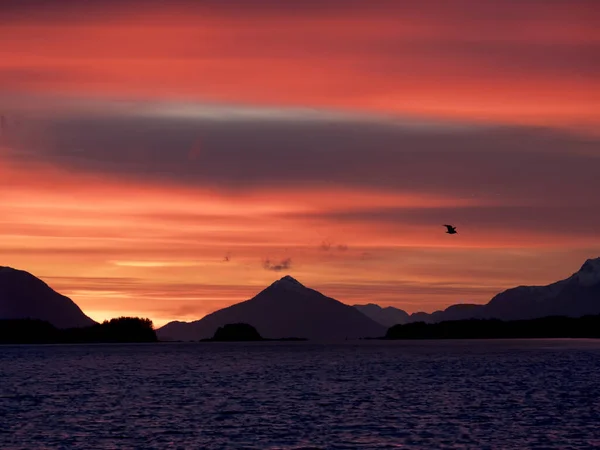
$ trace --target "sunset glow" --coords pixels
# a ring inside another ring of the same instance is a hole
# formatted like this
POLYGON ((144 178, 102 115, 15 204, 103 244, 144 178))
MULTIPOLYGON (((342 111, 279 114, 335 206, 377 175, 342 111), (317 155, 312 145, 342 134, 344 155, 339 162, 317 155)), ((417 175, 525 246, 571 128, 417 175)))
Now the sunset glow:
POLYGON ((239 2, 147 2, 109 1, 100 9, 85 2, 22 1, 0 8, 0 264, 30 271, 73 300, 96 321, 120 315, 142 315, 161 325, 171 320, 195 320, 217 309, 250 298, 274 280, 288 273, 307 285, 348 304, 373 302, 413 311, 433 311, 457 302, 484 303, 501 290, 522 284, 545 284, 569 276, 588 258, 600 256, 600 65, 600 8, 592 1, 521 1, 500 13, 491 2, 416 2, 368 1, 279 2, 258 0, 251 5, 239 2), (445 235, 443 223, 456 224, 459 235, 445 235))

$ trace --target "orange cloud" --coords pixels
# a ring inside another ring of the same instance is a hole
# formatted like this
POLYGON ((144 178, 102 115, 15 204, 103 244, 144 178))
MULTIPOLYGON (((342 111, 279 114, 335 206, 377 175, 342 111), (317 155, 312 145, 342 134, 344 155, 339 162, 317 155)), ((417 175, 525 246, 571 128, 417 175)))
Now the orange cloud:
POLYGON ((229 7, 225 4, 197 5, 187 2, 144 4, 142 10, 136 2, 108 3, 101 12, 93 6, 46 6, 42 13, 30 6, 7 11, 11 20, 0 26, 0 39, 5 43, 0 50, 0 83, 5 91, 27 91, 104 96, 108 95, 153 98, 208 99, 263 104, 321 106, 539 124, 586 125, 599 124, 599 95, 597 55, 600 39, 594 2, 544 3, 521 2, 510 5, 511 14, 473 0, 451 7, 443 1, 417 7, 395 2, 360 3, 352 7, 332 0, 324 6, 287 7, 271 4, 229 7))

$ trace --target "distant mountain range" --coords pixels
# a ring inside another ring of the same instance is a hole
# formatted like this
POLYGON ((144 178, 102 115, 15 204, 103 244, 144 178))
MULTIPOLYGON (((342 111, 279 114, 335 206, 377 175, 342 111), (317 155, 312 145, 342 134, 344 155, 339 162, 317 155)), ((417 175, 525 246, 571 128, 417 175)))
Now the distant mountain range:
POLYGON ((410 315, 403 310, 390 306, 386 307, 382 307, 376 304, 371 303, 364 305, 354 305, 355 308, 368 317, 377 322, 387 327, 390 327, 397 324, 404 324, 410 322, 410 315))
POLYGON ((85 315, 82 311, 71 299, 56 292, 40 279, 27 272, 7 267, 0 266, 0 319, 36 319, 48 322, 58 328, 86 327, 97 323, 85 315))
POLYGON ((157 330, 158 337, 162 340, 198 340, 212 337, 217 329, 227 324, 243 322, 252 325, 264 338, 281 338, 294 337, 315 340, 340 340, 383 336, 387 328, 367 317, 354 308, 306 287, 290 276, 285 276, 268 287, 251 299, 214 312, 197 321, 188 323, 182 322, 172 322, 157 330))
MULTIPOLYGON (((600 258, 587 260, 577 272, 565 279, 546 286, 520 286, 501 292, 484 305, 470 304, 457 304, 430 314, 422 312, 408 314, 400 309, 392 307, 383 308, 374 304, 349 306, 305 286, 290 276, 286 276, 275 282, 251 299, 222 309, 193 322, 172 322, 157 330, 157 337, 162 340, 198 340, 211 338, 218 328, 228 324, 245 323, 255 327, 262 336, 269 339, 290 338, 307 338, 313 340, 337 340, 383 336, 391 325, 423 321, 429 323, 457 320, 479 319, 523 320, 549 316, 562 316, 575 317, 600 314, 600 258)), ((28 272, 0 266, 0 319, 34 319, 46 321, 58 328, 86 327, 95 324, 72 300, 56 292, 45 283, 28 272)))
POLYGON ((521 286, 509 289, 495 296, 486 305, 468 304, 457 304, 431 314, 420 312, 409 314, 399 309, 391 307, 383 308, 373 304, 363 305, 354 305, 357 309, 381 324, 387 326, 396 320, 395 324, 403 324, 422 321, 428 323, 477 318, 482 319, 523 320, 549 316, 558 316, 579 317, 585 315, 591 315, 600 314, 600 258, 588 259, 577 272, 565 279, 546 286, 521 286))

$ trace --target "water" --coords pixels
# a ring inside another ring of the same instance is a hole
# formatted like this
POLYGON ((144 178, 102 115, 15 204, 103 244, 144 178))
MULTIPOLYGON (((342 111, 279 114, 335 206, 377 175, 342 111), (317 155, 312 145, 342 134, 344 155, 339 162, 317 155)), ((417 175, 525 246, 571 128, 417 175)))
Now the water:
POLYGON ((405 448, 410 449, 565 449, 600 448, 600 341, 491 341, 363 342, 332 345, 301 343, 92 345, 52 346, 0 346, 0 447, 4 449, 154 449, 296 449, 300 448, 363 449, 405 448))

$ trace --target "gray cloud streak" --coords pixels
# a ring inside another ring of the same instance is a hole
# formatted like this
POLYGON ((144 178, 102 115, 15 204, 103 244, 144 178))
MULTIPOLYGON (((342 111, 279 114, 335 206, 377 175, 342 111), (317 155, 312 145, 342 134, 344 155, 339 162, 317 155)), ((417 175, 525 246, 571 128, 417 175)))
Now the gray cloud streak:
POLYGON ((600 191, 600 140, 544 129, 505 126, 489 127, 470 125, 455 127, 434 123, 394 122, 389 120, 341 119, 325 115, 289 117, 285 120, 277 119, 277 111, 254 118, 252 112, 230 117, 222 111, 210 116, 210 108, 197 118, 192 112, 160 116, 160 107, 150 115, 140 107, 136 113, 101 112, 39 115, 29 121, 12 140, 13 147, 19 149, 10 156, 16 159, 48 162, 78 171, 111 174, 154 182, 182 183, 192 186, 207 186, 224 191, 322 186, 398 191, 526 202, 548 205, 575 204, 582 206, 599 205, 598 197, 592 193, 600 191))
POLYGON ((475 206, 471 207, 396 208, 376 208, 364 210, 351 210, 310 214, 295 214, 297 218, 343 223, 361 223, 370 222, 397 226, 399 233, 404 225, 439 226, 442 233, 442 224, 448 222, 458 227, 459 233, 480 230, 497 231, 507 229, 517 229, 540 234, 585 235, 600 239, 600 208, 587 206, 475 206))

